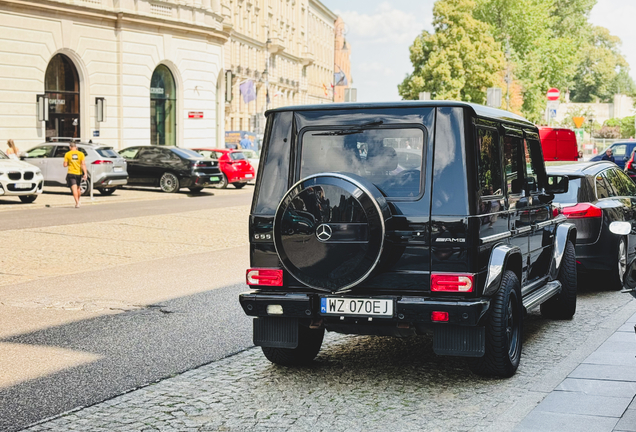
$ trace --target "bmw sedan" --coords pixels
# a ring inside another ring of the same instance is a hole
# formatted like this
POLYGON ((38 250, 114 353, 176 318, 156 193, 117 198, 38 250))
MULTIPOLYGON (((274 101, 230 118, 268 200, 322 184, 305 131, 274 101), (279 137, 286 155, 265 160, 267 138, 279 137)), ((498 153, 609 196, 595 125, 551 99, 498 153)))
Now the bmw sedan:
POLYGON ((569 177, 569 187, 566 193, 556 195, 554 201, 564 216, 577 227, 577 238, 576 251, 578 272, 587 272, 600 271, 607 272, 611 289, 621 289, 628 262, 636 255, 636 233, 632 232, 624 235, 615 234, 610 229, 610 223, 617 221, 626 221, 632 223, 636 221, 636 184, 619 168, 612 162, 590 162, 559 166, 547 166, 548 175, 561 175, 569 177))
POLYGON ((218 161, 207 158, 192 150, 177 147, 140 146, 123 149, 119 152, 128 164, 128 185, 159 187, 163 192, 172 193, 178 192, 183 187, 188 187, 192 193, 199 193, 203 188, 221 182, 222 175, 218 165, 218 161))

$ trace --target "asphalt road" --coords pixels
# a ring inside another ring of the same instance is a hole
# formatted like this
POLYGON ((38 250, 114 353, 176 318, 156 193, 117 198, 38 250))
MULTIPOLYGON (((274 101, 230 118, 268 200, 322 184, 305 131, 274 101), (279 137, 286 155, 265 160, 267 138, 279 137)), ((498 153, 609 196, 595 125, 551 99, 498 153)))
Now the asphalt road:
MULTIPOLYGON (((122 393, 222 358, 251 346, 251 324, 238 305, 237 294, 244 290, 244 269, 249 265, 247 245, 217 251, 177 256, 47 278, 19 284, 0 286, 0 381, 8 384, 0 387, 0 430, 19 430, 37 421, 79 407, 93 404, 122 393), (59 303, 57 297, 78 299, 59 303)), ((140 216, 161 215, 250 204, 251 193, 232 196, 203 195, 195 198, 107 204, 79 209, 51 208, 2 212, 2 230, 102 221, 140 216)))

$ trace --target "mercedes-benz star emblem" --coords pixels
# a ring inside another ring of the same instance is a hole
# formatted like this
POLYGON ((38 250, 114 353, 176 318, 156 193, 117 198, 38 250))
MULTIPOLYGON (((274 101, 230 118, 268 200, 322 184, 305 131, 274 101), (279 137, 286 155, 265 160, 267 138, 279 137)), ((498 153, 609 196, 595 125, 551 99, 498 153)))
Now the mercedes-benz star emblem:
POLYGON ((332 230, 330 226, 326 224, 320 224, 316 230, 316 237, 317 237, 319 241, 324 242, 328 241, 332 236, 332 230))

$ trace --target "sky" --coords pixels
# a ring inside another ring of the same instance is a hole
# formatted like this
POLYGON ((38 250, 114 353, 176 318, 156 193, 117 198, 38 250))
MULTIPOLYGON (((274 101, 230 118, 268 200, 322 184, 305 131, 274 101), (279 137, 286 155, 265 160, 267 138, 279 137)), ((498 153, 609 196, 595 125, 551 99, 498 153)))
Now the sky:
MULTIPOLYGON (((342 17, 346 24, 346 37, 351 49, 352 75, 353 87, 357 88, 357 97, 359 102, 394 101, 401 99, 397 91, 397 86, 412 69, 409 57, 409 47, 422 30, 432 31, 432 10, 435 0, 394 0, 390 2, 385 0, 321 0, 323 4, 342 17)), ((636 0, 598 0, 589 18, 593 24, 608 28, 612 34, 620 37, 623 43, 622 52, 631 66, 631 75, 636 81, 636 26, 633 21, 636 16, 636 0)))

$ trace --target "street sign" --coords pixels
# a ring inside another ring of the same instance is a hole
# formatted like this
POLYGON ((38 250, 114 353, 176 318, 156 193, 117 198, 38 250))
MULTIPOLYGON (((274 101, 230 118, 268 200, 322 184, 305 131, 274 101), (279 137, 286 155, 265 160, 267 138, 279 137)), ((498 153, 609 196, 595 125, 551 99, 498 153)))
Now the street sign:
POLYGON ((500 108, 501 106, 502 94, 502 90, 503 89, 494 87, 492 88, 487 88, 487 106, 496 108, 500 108))
POLYGON ((550 109, 549 112, 549 117, 552 118, 556 118, 557 114, 557 110, 555 109, 550 109))
POLYGON ((553 88, 552 88, 548 90, 547 95, 547 99, 551 101, 555 101, 559 99, 560 95, 560 93, 559 89, 553 88))
POLYGON ((573 117, 573 122, 574 122, 576 129, 581 128, 585 120, 585 118, 583 117, 573 117))
POLYGON ((579 143, 583 141, 584 137, 584 129, 576 128, 574 130, 576 138, 579 143))
POLYGON ((199 112, 191 111, 189 112, 188 113, 188 118, 193 119, 201 119, 204 117, 204 113, 203 112, 199 112))
POLYGON ((93 137, 100 137, 100 131, 98 130, 94 130, 93 133, 93 137))

